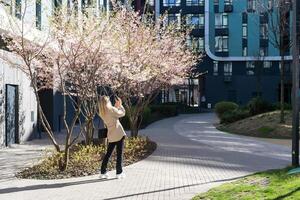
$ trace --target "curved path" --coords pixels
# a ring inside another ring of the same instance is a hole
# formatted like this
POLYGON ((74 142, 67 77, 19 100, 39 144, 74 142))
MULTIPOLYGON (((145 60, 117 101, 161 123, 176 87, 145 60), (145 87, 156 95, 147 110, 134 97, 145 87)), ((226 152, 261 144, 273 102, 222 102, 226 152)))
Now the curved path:
MULTIPOLYGON (((216 121, 214 114, 206 114, 182 115, 176 117, 167 119, 154 123, 141 132, 149 137, 158 143, 158 147, 156 151, 146 159, 125 168, 127 178, 122 180, 112 179, 105 181, 98 180, 98 176, 93 176, 60 180, 43 181, 37 180, 9 180, 5 182, 0 182, 0 199, 3 200, 23 200, 42 199, 53 200, 68 199, 72 200, 81 199, 87 200, 102 199, 149 199, 157 200, 161 199, 172 200, 177 200, 189 199, 199 192, 203 192, 215 186, 255 172, 269 169, 285 167, 290 163, 290 150, 286 147, 267 143, 244 137, 224 133, 215 129, 213 125, 216 121)), ((112 175, 116 172, 109 172, 112 175)))

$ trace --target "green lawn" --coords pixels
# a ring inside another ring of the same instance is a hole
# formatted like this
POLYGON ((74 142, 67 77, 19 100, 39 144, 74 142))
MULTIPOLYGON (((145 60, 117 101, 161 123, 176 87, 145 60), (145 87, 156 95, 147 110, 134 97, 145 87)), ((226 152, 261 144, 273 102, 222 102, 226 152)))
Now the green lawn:
POLYGON ((300 174, 296 175, 287 175, 288 168, 281 170, 274 170, 263 172, 248 176, 235 182, 224 184, 218 187, 212 189, 206 193, 204 193, 196 196, 191 200, 256 200, 300 200, 300 174))

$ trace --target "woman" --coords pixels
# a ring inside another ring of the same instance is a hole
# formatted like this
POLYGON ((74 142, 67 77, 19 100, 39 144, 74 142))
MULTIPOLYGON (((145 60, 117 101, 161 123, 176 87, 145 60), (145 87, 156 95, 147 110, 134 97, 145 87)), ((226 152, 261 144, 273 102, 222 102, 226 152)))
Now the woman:
POLYGON ((99 112, 100 116, 103 120, 108 130, 107 136, 108 140, 108 145, 107 152, 102 162, 101 169, 101 173, 100 178, 104 179, 108 179, 107 169, 107 165, 113 151, 116 145, 117 154, 116 169, 117 178, 125 178, 122 168, 122 161, 123 153, 124 141, 126 134, 118 118, 125 116, 125 110, 123 106, 122 107, 122 102, 120 98, 117 98, 115 106, 113 106, 108 96, 101 96, 100 99, 99 112))

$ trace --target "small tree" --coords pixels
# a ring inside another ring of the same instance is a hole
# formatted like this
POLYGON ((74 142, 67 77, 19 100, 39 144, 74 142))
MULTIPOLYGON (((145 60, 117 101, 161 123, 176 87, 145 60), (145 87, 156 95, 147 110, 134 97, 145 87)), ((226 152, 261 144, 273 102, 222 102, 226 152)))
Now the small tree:
POLYGON ((80 118, 79 120, 84 133, 86 144, 91 144, 93 138, 94 128, 93 122, 98 109, 98 90, 99 86, 105 84, 102 73, 109 65, 107 40, 109 40, 111 25, 105 16, 101 15, 97 17, 88 13, 81 16, 80 20, 77 19, 76 12, 75 13, 67 12, 60 12, 56 14, 52 21, 52 31, 54 36, 58 42, 58 50, 56 53, 64 59, 63 67, 65 71, 64 78, 62 78, 67 86, 64 92, 75 102, 77 102, 76 107, 80 108, 81 117, 84 119, 82 124, 80 118))
POLYGON ((110 45, 112 54, 111 59, 112 66, 108 69, 110 75, 108 81, 112 88, 122 99, 125 105, 129 119, 131 132, 131 136, 137 136, 142 118, 143 111, 153 100, 159 93, 162 88, 167 88, 179 82, 188 75, 192 67, 196 64, 198 57, 192 54, 190 50, 186 49, 185 43, 185 39, 188 33, 182 31, 174 24, 166 25, 164 17, 155 22, 146 15, 141 16, 137 13, 125 7, 119 7, 115 9, 115 15, 110 18, 110 22, 113 24, 114 28, 111 33, 112 40, 110 45))
POLYGON ((84 17, 79 21, 75 14, 61 10, 55 16, 51 21, 51 33, 45 38, 42 32, 36 32, 32 27, 26 28, 27 24, 23 21, 26 11, 21 16, 21 22, 9 16, 12 30, 4 35, 8 49, 12 52, 12 56, 5 58, 10 64, 20 69, 26 73, 31 82, 37 101, 40 120, 48 136, 51 140, 57 152, 62 154, 59 164, 60 170, 66 170, 68 165, 70 149, 84 131, 86 131, 87 138, 90 138, 90 127, 88 119, 82 125, 78 134, 74 137, 74 129, 80 115, 86 116, 85 119, 94 118, 96 110, 94 107, 94 114, 88 115, 84 115, 86 110, 86 104, 92 99, 96 99, 97 90, 95 85, 100 83, 100 72, 99 68, 103 66, 107 59, 103 50, 105 45, 102 45, 106 29, 107 20, 98 20, 92 17, 84 17), (63 152, 61 147, 57 142, 55 138, 54 131, 44 113, 39 97, 39 92, 45 88, 51 88, 59 91, 63 98, 63 121, 66 131, 66 136, 63 152), (67 105, 69 101, 73 106, 74 110, 68 110, 67 105), (37 35, 36 38, 31 36, 37 35))
POLYGON ((258 10, 260 14, 265 15, 268 19, 268 28, 270 32, 270 36, 269 40, 272 45, 278 50, 281 58, 280 65, 280 104, 281 110, 280 119, 280 123, 285 123, 284 112, 284 94, 285 72, 285 55, 287 51, 291 48, 292 42, 289 37, 290 33, 290 23, 289 16, 291 8, 291 1, 287 0, 273 0, 266 4, 266 2, 262 0, 258 0, 258 10))

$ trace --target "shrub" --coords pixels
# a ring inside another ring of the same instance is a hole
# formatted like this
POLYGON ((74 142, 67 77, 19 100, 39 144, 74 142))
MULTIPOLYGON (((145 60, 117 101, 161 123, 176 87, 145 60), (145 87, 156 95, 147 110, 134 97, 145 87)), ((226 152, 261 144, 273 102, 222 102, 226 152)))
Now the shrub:
POLYGON ((146 107, 143 112, 142 119, 142 125, 148 124, 151 120, 151 109, 148 107, 146 107))
POLYGON ((237 121, 240 120, 244 119, 250 116, 249 110, 237 108, 237 109, 223 113, 220 119, 221 121, 221 123, 232 123, 237 121))
POLYGON ((218 117, 221 118, 222 118, 223 114, 227 112, 228 114, 228 112, 236 110, 239 106, 235 103, 233 102, 229 102, 224 101, 217 103, 215 106, 215 111, 218 117))
POLYGON ((250 100, 247 105, 251 115, 255 115, 267 112, 274 110, 275 110, 275 107, 271 104, 264 100, 261 97, 257 97, 250 100))
MULTIPOLYGON (((151 109, 148 107, 146 107, 143 112, 142 123, 141 125, 144 126, 150 122, 151 120, 151 109)), ((122 118, 120 119, 121 123, 125 130, 126 128, 127 130, 131 128, 130 127, 129 118, 127 114, 122 118)), ((128 113, 127 110, 126 113, 128 113)))
MULTIPOLYGON (((99 173, 99 168, 103 157, 106 151, 106 147, 103 145, 98 146, 96 145, 92 145, 84 146, 86 145, 77 144, 71 148, 70 155, 70 159, 68 167, 65 171, 60 171, 57 164, 62 154, 60 153, 47 151, 39 163, 18 173, 17 172, 17 177, 24 178, 47 179, 53 179, 85 176, 94 174, 99 173)), ((124 157, 124 165, 126 166, 133 163, 145 158, 153 152, 157 145, 146 137, 140 137, 134 138, 129 137, 125 140, 124 157)), ((116 152, 114 152, 112 156, 111 161, 108 165, 108 169, 111 170, 115 168, 116 152)))
POLYGON ((164 117, 170 117, 178 115, 178 107, 175 105, 170 105, 162 104, 160 105, 151 105, 150 108, 152 113, 158 113, 164 117))
MULTIPOLYGON (((284 103, 284 109, 287 110, 292 110, 292 105, 287 103, 284 103)), ((274 105, 275 109, 280 110, 281 108, 280 102, 279 102, 275 104, 274 105)))

